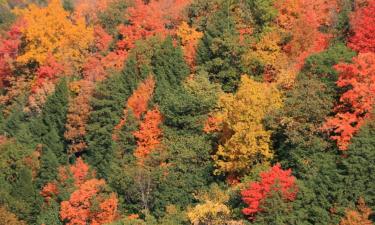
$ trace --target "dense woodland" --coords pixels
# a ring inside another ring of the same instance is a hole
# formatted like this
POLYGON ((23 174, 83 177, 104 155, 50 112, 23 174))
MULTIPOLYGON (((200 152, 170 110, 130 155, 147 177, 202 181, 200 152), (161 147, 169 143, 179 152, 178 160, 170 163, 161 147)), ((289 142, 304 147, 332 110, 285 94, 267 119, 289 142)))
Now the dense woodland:
POLYGON ((0 0, 0 225, 215 225, 372 225, 375 221, 375 69, 375 0, 0 0))

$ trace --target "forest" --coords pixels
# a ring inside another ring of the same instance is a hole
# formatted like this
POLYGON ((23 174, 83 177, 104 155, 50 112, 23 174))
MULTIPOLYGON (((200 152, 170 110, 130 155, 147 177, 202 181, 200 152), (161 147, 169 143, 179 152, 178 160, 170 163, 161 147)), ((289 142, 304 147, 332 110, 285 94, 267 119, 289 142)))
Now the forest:
POLYGON ((0 225, 375 225, 375 0, 0 0, 0 225))

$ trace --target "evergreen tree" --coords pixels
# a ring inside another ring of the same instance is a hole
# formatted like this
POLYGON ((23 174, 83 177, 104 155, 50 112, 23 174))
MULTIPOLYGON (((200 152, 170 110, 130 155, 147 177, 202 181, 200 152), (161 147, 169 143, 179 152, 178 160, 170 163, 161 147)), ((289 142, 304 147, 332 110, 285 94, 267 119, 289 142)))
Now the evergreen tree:
POLYGON ((342 162, 340 165, 342 172, 345 177, 343 187, 345 187, 345 192, 347 200, 353 204, 357 202, 361 196, 364 199, 367 205, 375 211, 375 197, 374 193, 375 187, 375 167, 374 163, 375 159, 375 112, 371 118, 368 120, 366 125, 362 127, 360 131, 353 139, 348 151, 344 154, 342 162))
POLYGON ((238 33, 236 29, 234 20, 229 13, 229 10, 221 9, 214 14, 209 20, 203 37, 198 47, 197 54, 197 64, 199 68, 208 72, 211 81, 216 82, 222 85, 222 89, 227 92, 234 92, 240 83, 240 76, 244 73, 244 69, 241 63, 241 60, 244 48, 241 47, 238 33))

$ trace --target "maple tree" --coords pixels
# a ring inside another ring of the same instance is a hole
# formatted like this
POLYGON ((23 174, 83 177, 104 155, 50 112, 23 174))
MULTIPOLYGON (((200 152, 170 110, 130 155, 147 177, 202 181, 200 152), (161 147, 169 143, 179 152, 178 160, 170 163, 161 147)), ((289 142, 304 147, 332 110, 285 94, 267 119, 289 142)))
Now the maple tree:
POLYGON ((68 153, 71 155, 78 152, 84 150, 87 146, 86 142, 84 141, 84 137, 86 133, 86 124, 91 110, 90 101, 90 97, 95 87, 93 82, 85 80, 80 80, 74 83, 71 83, 71 87, 77 92, 77 96, 71 100, 69 105, 66 126, 66 130, 64 134, 65 139, 70 142, 68 153))
POLYGON ((273 154, 270 147, 270 136, 271 132, 266 130, 263 126, 262 121, 267 114, 272 110, 280 108, 282 103, 280 94, 273 84, 259 83, 244 75, 241 79, 241 84, 236 94, 224 94, 219 101, 219 106, 220 110, 215 116, 222 121, 221 137, 220 144, 214 158, 217 173, 227 173, 230 175, 241 175, 251 169, 254 164, 260 163, 271 159, 273 154))
POLYGON ((267 198, 274 192, 280 192, 282 197, 284 201, 293 201, 296 197, 298 190, 295 177, 292 175, 292 170, 283 170, 279 164, 277 164, 268 170, 259 174, 261 180, 252 182, 248 184, 248 188, 241 191, 242 199, 247 206, 247 207, 242 210, 242 213, 247 216, 252 220, 255 219, 256 213, 263 211, 262 205, 267 198))
POLYGON ((131 112, 135 117, 136 119, 141 120, 141 116, 147 111, 149 102, 153 94, 155 86, 155 81, 153 76, 151 75, 141 83, 138 87, 129 98, 127 102, 126 106, 123 112, 123 116, 119 123, 114 127, 114 131, 113 138, 115 141, 118 137, 118 133, 125 124, 129 113, 129 109, 131 112))
POLYGON ((21 31, 25 25, 24 20, 18 20, 10 27, 9 31, 0 37, 0 87, 2 87, 10 82, 7 80, 12 73, 12 65, 15 61, 17 57, 19 48, 20 47, 22 34, 21 31))
POLYGON ((159 127, 162 121, 162 115, 157 107, 152 110, 147 111, 145 115, 144 119, 140 125, 139 131, 134 132, 133 134, 137 139, 137 147, 134 153, 137 159, 141 161, 145 158, 153 151, 159 147, 160 147, 162 135, 162 131, 159 127))
POLYGON ((369 117, 373 106, 375 103, 375 53, 360 53, 357 57, 353 58, 353 64, 337 64, 335 67, 339 74, 337 85, 342 88, 348 88, 348 90, 341 95, 339 103, 335 108, 336 115, 332 118, 328 118, 323 128, 325 130, 334 133, 331 137, 332 139, 337 141, 337 144, 340 150, 345 150, 347 149, 351 139, 363 124, 365 119, 369 117))
POLYGON ((373 224, 371 220, 369 220, 369 216, 371 215, 372 211, 371 209, 367 207, 363 198, 360 198, 358 201, 357 210, 354 210, 348 209, 347 208, 345 217, 341 220, 339 225, 371 225, 373 224))
POLYGON ((24 53, 17 57, 17 62, 26 63, 33 60, 41 64, 43 64, 51 54, 57 61, 64 61, 71 62, 75 64, 82 62, 86 55, 89 47, 93 41, 93 28, 87 27, 83 18, 79 18, 73 21, 69 18, 69 13, 63 9, 63 8, 59 0, 51 0, 47 7, 43 7, 41 8, 33 4, 24 9, 19 9, 15 12, 22 17, 27 25, 21 31, 25 39, 24 53))
POLYGON ((375 39, 374 35, 375 29, 374 22, 375 24, 375 16, 373 12, 375 11, 375 0, 368 0, 363 4, 358 4, 362 1, 356 1, 356 10, 352 13, 350 21, 352 32, 354 33, 349 39, 348 46, 353 49, 360 52, 375 52, 375 39))
POLYGON ((88 224, 93 225, 98 225, 107 223, 111 222, 116 218, 117 206, 118 201, 114 193, 108 196, 104 195, 100 195, 100 193, 103 189, 105 184, 105 180, 91 179, 81 184, 77 190, 72 193, 69 200, 61 202, 61 206, 60 215, 63 220, 66 220, 68 225, 84 225, 88 224), (98 206, 93 205, 98 203, 98 206), (92 207, 97 207, 96 209, 92 207))
POLYGON ((182 22, 180 26, 178 28, 176 32, 177 36, 181 39, 181 42, 184 53, 185 58, 191 68, 193 68, 195 64, 195 58, 196 50, 198 43, 199 40, 203 37, 203 33, 198 31, 195 29, 189 26, 186 22, 182 22))

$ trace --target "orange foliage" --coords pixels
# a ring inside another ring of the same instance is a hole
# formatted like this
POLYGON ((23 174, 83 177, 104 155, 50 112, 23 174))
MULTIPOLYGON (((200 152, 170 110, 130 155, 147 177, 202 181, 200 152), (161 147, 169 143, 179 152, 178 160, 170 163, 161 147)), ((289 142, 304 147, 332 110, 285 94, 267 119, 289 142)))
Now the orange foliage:
POLYGON ((43 196, 46 203, 49 203, 52 199, 55 196, 59 193, 57 185, 54 183, 47 183, 42 189, 40 193, 42 197, 43 196))
POLYGON ((162 116, 158 108, 154 108, 153 110, 147 112, 144 119, 140 125, 140 130, 133 133, 133 134, 137 139, 137 148, 134 153, 137 159, 142 163, 143 159, 147 157, 151 152, 159 147, 161 142, 162 135, 162 131, 159 127, 162 121, 162 116))
POLYGON ((97 22, 97 15, 105 10, 112 1, 113 0, 79 0, 75 2, 74 13, 77 18, 86 18, 87 23, 88 22, 93 23, 97 22))
POLYGON ((80 80, 75 82, 70 85, 76 85, 78 94, 75 98, 73 98, 69 104, 66 126, 65 124, 66 130, 64 134, 65 139, 70 142, 69 151, 68 149, 69 154, 72 154, 83 151, 87 146, 84 140, 84 136, 86 135, 86 125, 91 109, 90 102, 90 98, 95 87, 93 82, 85 80, 80 80))
POLYGON ((115 127, 114 129, 113 140, 117 140, 117 132, 125 125, 126 119, 128 115, 128 110, 131 110, 134 115, 136 119, 140 120, 142 115, 143 114, 147 111, 148 105, 153 93, 155 85, 155 81, 153 76, 151 74, 146 80, 142 82, 129 98, 127 102, 126 108, 125 108, 123 113, 123 117, 120 121, 115 127))
POLYGON ((333 22, 333 15, 338 12, 338 2, 335 0, 285 0, 283 1, 276 1, 276 7, 280 13, 277 19, 278 25, 291 33, 293 39, 283 48, 294 61, 296 61, 296 68, 300 70, 303 65, 305 60, 309 55, 322 51, 327 47, 330 36, 319 31, 320 26, 329 25, 333 22))
POLYGON ((190 0, 159 0, 161 1, 152 0, 146 3, 142 0, 134 0, 134 6, 127 9, 128 16, 131 23, 130 25, 120 25, 118 29, 123 38, 117 44, 119 49, 128 50, 132 49, 134 46, 136 41, 140 39, 144 39, 151 36, 157 35, 165 36, 172 32, 166 28, 166 25, 172 25, 176 23, 181 17, 181 12, 190 2, 190 0))
POLYGON ((69 200, 61 202, 61 208, 60 213, 61 219, 66 220, 68 225, 84 225, 88 224, 93 225, 98 225, 113 222, 117 216, 117 206, 118 202, 117 198, 113 193, 108 196, 100 193, 103 189, 105 185, 105 181, 101 179, 91 179, 86 181, 79 186, 77 190, 72 193, 69 200))
POLYGON ((89 176, 93 176, 95 174, 89 173, 89 166, 81 159, 83 158, 78 158, 73 166, 72 164, 69 169, 72 174, 74 179, 74 183, 76 186, 80 186, 89 176))
POLYGON ((189 26, 186 22, 182 22, 182 23, 178 28, 176 33, 179 38, 181 39, 181 42, 184 54, 186 60, 192 69, 195 65, 195 60, 196 50, 198 43, 198 41, 202 38, 203 34, 202 32, 199 32, 189 26))
POLYGON ((221 130, 220 124, 223 122, 221 118, 216 117, 212 116, 209 116, 205 122, 204 126, 203 131, 207 133, 217 132, 221 130))
POLYGON ((373 223, 369 220, 369 216, 370 216, 372 212, 371 209, 366 206, 364 201, 363 198, 360 198, 358 202, 357 209, 358 210, 347 210, 346 213, 345 217, 340 221, 340 225, 372 225, 373 223))
POLYGON ((112 36, 107 33, 101 26, 98 25, 94 27, 94 35, 95 45, 100 51, 104 51, 108 50, 109 46, 111 43, 113 39, 112 36))
POLYGON ((349 88, 349 90, 342 94, 339 105, 336 106, 335 110, 336 114, 334 118, 329 118, 323 127, 324 130, 333 132, 334 134, 331 138, 336 141, 340 150, 347 150, 351 139, 355 133, 359 130, 365 119, 369 117, 372 109, 375 104, 375 53, 360 53, 357 57, 353 58, 353 64, 338 64, 335 68, 340 73, 337 85, 342 88, 349 88))

